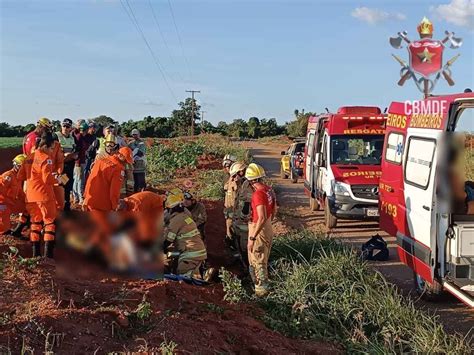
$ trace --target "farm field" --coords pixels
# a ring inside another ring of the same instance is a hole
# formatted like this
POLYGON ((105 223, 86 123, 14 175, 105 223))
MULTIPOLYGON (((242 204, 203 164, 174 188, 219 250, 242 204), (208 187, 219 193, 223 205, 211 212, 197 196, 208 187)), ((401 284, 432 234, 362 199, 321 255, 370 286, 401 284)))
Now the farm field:
POLYGON ((12 148, 21 147, 23 140, 23 138, 21 137, 0 137, 0 149, 12 148))
POLYGON ((149 181, 161 192, 176 186, 185 187, 199 195, 206 205, 210 222, 206 226, 206 241, 211 265, 226 270, 221 273, 222 281, 205 287, 193 286, 182 282, 138 279, 124 275, 112 275, 80 256, 60 249, 55 266, 44 262, 30 263, 20 257, 30 252, 28 243, 4 236, 0 243, 3 301, 0 305, 0 348, 2 352, 43 351, 54 353, 78 352, 83 353, 135 352, 148 353, 263 353, 267 354, 300 353, 322 354, 367 351, 390 353, 408 352, 467 353, 471 351, 468 338, 463 340, 473 319, 463 306, 451 299, 446 301, 440 322, 431 317, 432 309, 408 298, 403 286, 383 270, 385 266, 362 263, 350 245, 366 239, 378 228, 372 224, 348 223, 343 225, 340 231, 327 237, 318 215, 311 216, 303 211, 306 204, 300 184, 290 184, 277 179, 280 145, 255 143, 233 144, 220 136, 206 136, 193 139, 162 140, 150 148, 149 181), (246 283, 239 280, 241 269, 224 249, 225 224, 223 216, 221 158, 229 151, 244 160, 254 159, 265 167, 277 194, 280 205, 279 217, 275 223, 276 236, 271 261, 272 294, 264 299, 256 299, 250 294, 246 283), (73 279, 61 267, 66 260, 68 265, 82 271, 73 279), (448 318, 464 325, 457 329, 463 334, 455 337, 455 329, 449 326, 448 318), (373 271, 374 266, 396 284, 396 289, 380 274, 373 271), (341 244, 349 235, 357 237, 341 244))

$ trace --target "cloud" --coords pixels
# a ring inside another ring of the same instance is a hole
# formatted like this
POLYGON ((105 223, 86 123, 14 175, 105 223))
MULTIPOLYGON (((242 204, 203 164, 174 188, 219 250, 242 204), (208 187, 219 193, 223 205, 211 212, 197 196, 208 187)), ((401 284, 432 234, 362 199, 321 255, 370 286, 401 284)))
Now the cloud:
POLYGON ((375 25, 378 23, 389 21, 389 20, 402 21, 406 19, 406 15, 396 12, 391 13, 378 9, 374 8, 362 7, 358 7, 351 12, 351 16, 359 20, 367 23, 371 25, 375 25))
POLYGON ((161 106, 164 104, 156 102, 148 99, 149 100, 147 100, 143 102, 141 102, 142 105, 151 106, 161 106))
POLYGON ((474 30, 474 0, 451 0, 450 4, 445 4, 436 6, 432 6, 430 9, 433 14, 439 18, 446 21, 446 22, 454 24, 458 26, 470 28, 470 29, 474 30))

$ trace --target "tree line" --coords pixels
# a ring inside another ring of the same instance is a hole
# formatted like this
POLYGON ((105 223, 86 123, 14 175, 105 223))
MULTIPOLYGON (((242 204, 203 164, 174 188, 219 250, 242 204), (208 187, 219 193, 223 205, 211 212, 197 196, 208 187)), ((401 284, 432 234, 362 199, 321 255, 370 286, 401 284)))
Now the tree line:
MULTIPOLYGON (((195 126, 194 131, 196 134, 203 133, 219 133, 226 136, 240 138, 257 138, 281 135, 288 135, 294 137, 306 135, 307 120, 311 113, 306 113, 295 110, 294 115, 294 120, 283 125, 279 125, 275 118, 266 118, 260 119, 256 117, 251 117, 247 120, 241 119, 234 119, 230 124, 222 121, 215 125, 208 121, 201 119, 200 106, 194 99, 194 118, 195 126)), ((157 117, 147 116, 140 120, 130 120, 120 123, 105 114, 91 119, 97 124, 103 127, 110 125, 115 125, 120 128, 122 134, 126 136, 130 135, 132 129, 137 128, 140 132, 142 137, 154 137, 163 138, 189 135, 192 121, 192 99, 188 98, 178 104, 178 109, 172 111, 170 117, 157 117)), ((24 126, 20 125, 12 126, 5 122, 0 122, 0 137, 22 137, 35 128, 35 124, 31 123, 24 126)), ((53 123, 58 130, 60 126, 60 120, 54 120, 53 123)))

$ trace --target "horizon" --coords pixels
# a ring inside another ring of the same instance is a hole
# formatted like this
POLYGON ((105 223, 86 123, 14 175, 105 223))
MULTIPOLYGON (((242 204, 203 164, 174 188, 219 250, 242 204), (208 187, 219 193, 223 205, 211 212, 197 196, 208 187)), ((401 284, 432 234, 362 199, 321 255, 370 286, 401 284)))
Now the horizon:
POLYGON ((398 88, 400 66, 391 57, 392 52, 407 60, 406 49, 395 50, 388 44, 388 38, 405 29, 413 40, 417 37, 416 26, 425 15, 434 23, 435 31, 434 39, 442 39, 444 30, 452 31, 465 42, 459 50, 445 49, 446 59, 462 54, 451 70, 456 86, 451 88, 441 79, 434 94, 461 92, 467 87, 474 88, 473 59, 474 26, 472 12, 461 18, 453 11, 469 4, 467 0, 406 2, 400 1, 390 3, 342 1, 331 3, 324 1, 218 1, 212 0, 189 2, 180 0, 168 1, 90 0, 80 2, 56 1, 5 1, 1 3, 2 37, 1 121, 14 125, 33 123, 42 115, 57 121, 69 116, 73 120, 107 115, 119 122, 142 119, 147 116, 166 117, 188 96, 185 90, 201 90, 195 97, 206 113, 204 119, 215 125, 221 120, 229 123, 238 118, 275 118, 280 125, 293 120, 295 109, 319 113, 327 107, 334 112, 341 106, 357 105, 378 106, 383 111, 391 102, 418 99, 422 96, 411 81, 398 88), (140 27, 133 23, 134 15, 140 27))

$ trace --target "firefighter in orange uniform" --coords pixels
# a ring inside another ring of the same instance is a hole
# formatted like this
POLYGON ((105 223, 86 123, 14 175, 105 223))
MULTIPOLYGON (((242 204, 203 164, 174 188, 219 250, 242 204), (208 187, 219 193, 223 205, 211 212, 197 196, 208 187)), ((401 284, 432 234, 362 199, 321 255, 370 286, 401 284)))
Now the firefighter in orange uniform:
POLYGON ((55 144, 54 139, 50 131, 42 135, 33 154, 28 155, 19 171, 18 176, 19 180, 26 180, 26 207, 31 217, 31 225, 30 238, 33 248, 33 257, 40 257, 40 240, 42 232, 45 244, 45 256, 49 258, 53 258, 55 235, 55 221, 57 214, 56 201, 54 195, 54 185, 59 183, 60 177, 55 173, 53 162, 51 158, 55 144))
POLYGON ((125 165, 134 163, 131 149, 127 147, 122 147, 116 153, 97 159, 93 165, 85 187, 83 209, 91 212, 91 216, 97 226, 97 231, 91 238, 91 244, 98 247, 108 259, 110 247, 109 241, 111 229, 108 221, 109 213, 118 210, 120 198, 120 192, 125 176, 125 165))
POLYGON ((18 231, 21 235, 21 231, 25 225, 27 220, 27 216, 25 200, 25 194, 22 187, 22 182, 18 179, 17 174, 26 158, 25 154, 18 154, 13 160, 13 168, 7 171, 0 176, 0 235, 10 231, 11 222, 10 218, 11 214, 20 214, 20 222, 12 233, 12 235, 19 236, 18 231))
POLYGON ((136 220, 138 225, 138 230, 139 234, 137 242, 145 246, 152 246, 163 233, 164 200, 164 198, 158 194, 150 191, 142 191, 125 198, 123 201, 123 210, 131 212, 136 220))

